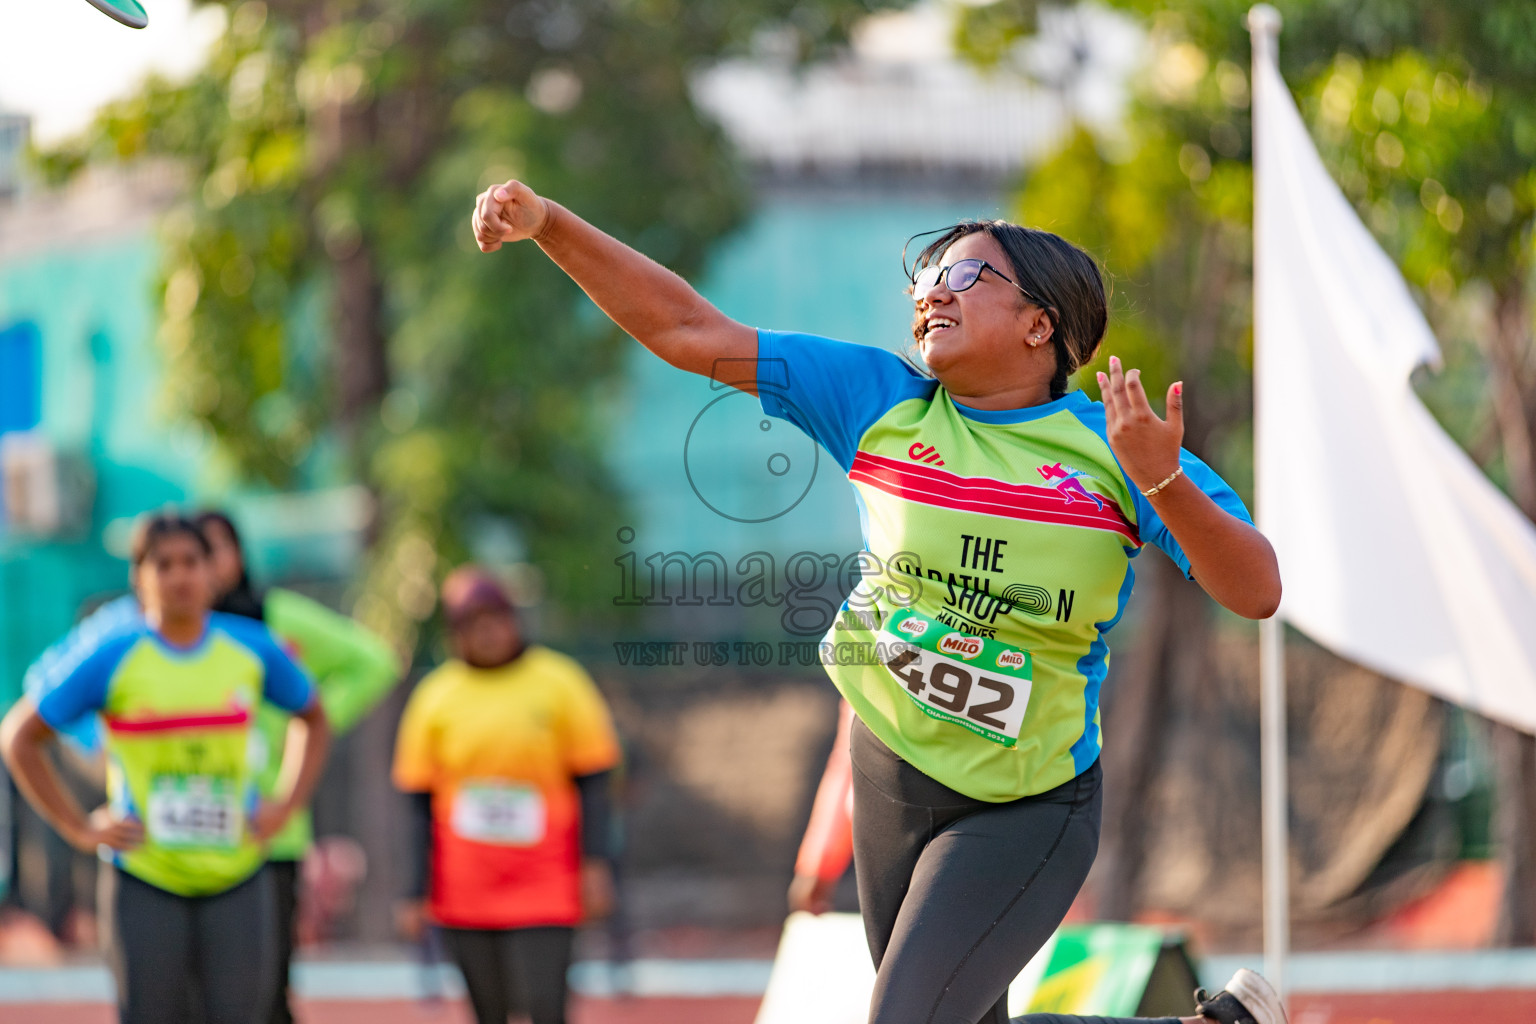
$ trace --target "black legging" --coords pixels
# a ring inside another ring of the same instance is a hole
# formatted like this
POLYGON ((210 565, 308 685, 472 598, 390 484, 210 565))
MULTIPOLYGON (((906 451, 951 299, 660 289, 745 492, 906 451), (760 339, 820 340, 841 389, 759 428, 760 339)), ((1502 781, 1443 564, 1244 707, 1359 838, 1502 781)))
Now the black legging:
POLYGON ((462 972, 477 1024, 505 1024, 510 1014, 527 1015, 533 1024, 566 1024, 567 974, 572 958, 574 929, 569 927, 537 927, 499 930, 441 928, 445 947, 462 972))
POLYGON ((268 862, 267 870, 272 876, 275 942, 275 954, 272 959, 271 992, 268 1024, 293 1024, 290 984, 291 964, 294 955, 298 889, 301 864, 295 860, 273 860, 268 862))
POLYGON ((163 1024, 184 1019, 191 991, 201 991, 207 1024, 265 1024, 275 943, 272 882, 264 867, 258 874, 221 894, 187 898, 159 888, 114 868, 112 967, 117 981, 120 1024, 163 1024))
MULTIPOLYGON (((268 861, 264 871, 270 878, 269 887, 273 900, 273 951, 269 959, 268 993, 265 999, 268 1009, 265 1024, 294 1024, 291 1002, 290 975, 295 943, 295 931, 300 863, 292 860, 268 861)), ((188 985, 185 1014, 177 1021, 169 1021, 165 1024, 210 1024, 200 986, 188 985)))
POLYGON ((1097 849, 1101 810, 1101 772, 1097 762, 1071 781, 1042 794, 1000 804, 975 800, 944 786, 906 763, 856 720, 852 732, 854 854, 861 908, 877 976, 870 1011, 869 1024, 1007 1024, 1007 987, 1063 920, 1087 875, 1097 849))

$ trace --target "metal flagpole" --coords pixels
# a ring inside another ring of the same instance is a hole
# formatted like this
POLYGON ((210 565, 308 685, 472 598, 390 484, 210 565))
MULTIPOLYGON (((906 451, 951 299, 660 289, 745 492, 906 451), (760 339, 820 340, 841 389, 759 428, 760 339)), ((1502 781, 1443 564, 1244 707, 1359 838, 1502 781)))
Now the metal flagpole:
POLYGON ((1277 615, 1260 623, 1261 749, 1261 783, 1263 866, 1263 917, 1265 974, 1281 995, 1285 995, 1285 970, 1289 947, 1288 848, 1288 800, 1286 770, 1287 736, 1283 626, 1277 615))
MULTIPOLYGON (((1260 623, 1262 865, 1263 869, 1263 919, 1265 974, 1283 998, 1286 991, 1285 970, 1289 944, 1287 750, 1283 625, 1278 614, 1260 623)), ((1262 337, 1258 272, 1262 255, 1261 234, 1264 226, 1258 203, 1258 183, 1261 172, 1259 119, 1265 114, 1259 110, 1259 79, 1277 59, 1281 15, 1272 5, 1259 3, 1248 13, 1247 24, 1252 39, 1252 103, 1254 185, 1255 347, 1268 341, 1262 337)))

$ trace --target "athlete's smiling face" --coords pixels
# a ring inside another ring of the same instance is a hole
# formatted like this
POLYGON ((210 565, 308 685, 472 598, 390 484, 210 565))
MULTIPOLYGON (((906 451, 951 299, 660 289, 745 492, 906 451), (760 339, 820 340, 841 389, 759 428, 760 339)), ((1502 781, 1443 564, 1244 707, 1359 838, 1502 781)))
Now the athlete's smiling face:
POLYGON ((135 573, 135 584, 140 602, 149 616, 165 620, 187 621, 203 615, 212 604, 212 578, 207 551, 194 535, 179 532, 164 535, 156 540, 135 573))
POLYGON ((1050 344, 1051 320, 992 267, 1013 278, 1013 268, 1001 245, 984 230, 961 237, 945 251, 939 265, 948 267, 963 259, 980 259, 990 265, 968 289, 956 293, 949 288, 947 273, 942 282, 913 296, 915 303, 914 333, 924 362, 945 388, 957 397, 988 408, 987 398, 994 395, 1020 406, 1048 400, 1050 380, 1055 371, 1055 355, 1050 344))

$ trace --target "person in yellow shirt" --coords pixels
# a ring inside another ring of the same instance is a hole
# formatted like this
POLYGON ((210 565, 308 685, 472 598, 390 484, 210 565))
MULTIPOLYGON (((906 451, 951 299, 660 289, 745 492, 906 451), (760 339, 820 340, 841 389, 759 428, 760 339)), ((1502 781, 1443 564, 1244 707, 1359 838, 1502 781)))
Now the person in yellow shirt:
POLYGON ((534 1024, 565 1024, 567 980, 575 928, 586 917, 601 917, 610 910, 613 897, 610 783, 621 756, 608 708, 588 674, 572 659, 543 646, 525 645, 513 604, 500 582, 483 570, 465 566, 444 581, 443 604, 457 656, 425 677, 411 696, 400 725, 393 769, 394 784, 411 797, 416 880, 401 913, 402 931, 414 939, 427 919, 441 927, 448 952, 462 970, 478 1024, 504 1024, 512 1012, 527 1014, 534 1024))

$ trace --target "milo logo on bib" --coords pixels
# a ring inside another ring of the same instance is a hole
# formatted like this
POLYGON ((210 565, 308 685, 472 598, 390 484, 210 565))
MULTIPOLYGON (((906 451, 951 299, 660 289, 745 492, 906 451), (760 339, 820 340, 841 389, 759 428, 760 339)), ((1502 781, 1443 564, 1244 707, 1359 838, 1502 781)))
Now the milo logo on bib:
POLYGON ((979 637, 952 632, 942 638, 937 645, 940 653, 956 656, 968 661, 976 658, 983 650, 983 640, 979 637))
POLYGON ((1030 653, 992 639, 958 633, 912 610, 903 608, 890 618, 877 643, 886 671, 926 715, 964 728, 991 741, 1010 747, 1016 744, 1032 690, 1032 658, 1030 653))

